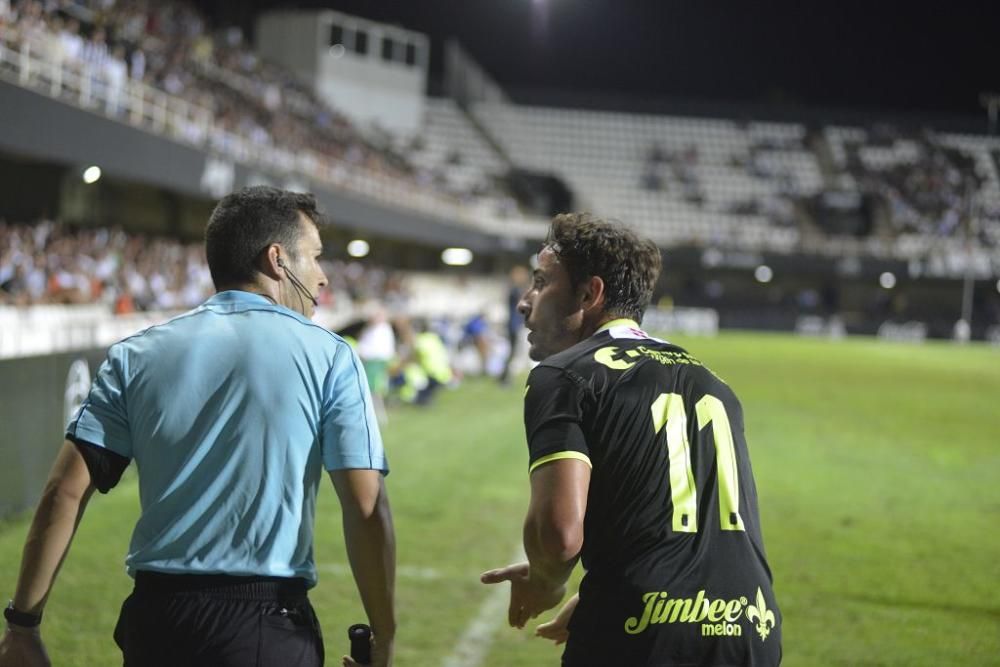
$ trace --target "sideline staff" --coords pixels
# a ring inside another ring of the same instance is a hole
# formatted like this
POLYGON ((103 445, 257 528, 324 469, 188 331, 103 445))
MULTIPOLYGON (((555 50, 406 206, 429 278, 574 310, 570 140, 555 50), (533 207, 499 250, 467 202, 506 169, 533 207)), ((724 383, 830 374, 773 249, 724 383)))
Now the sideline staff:
POLYGON ((128 666, 321 665, 324 657, 319 625, 305 591, 316 584, 313 538, 316 491, 325 468, 341 501, 347 551, 374 636, 374 665, 391 664, 395 626, 393 598, 395 561, 394 533, 383 477, 388 470, 364 374, 356 355, 342 339, 311 322, 317 292, 328 282, 317 260, 322 251, 314 197, 257 186, 228 195, 217 205, 206 228, 206 254, 217 293, 196 309, 112 345, 88 396, 71 424, 38 507, 24 549, 16 593, 7 610, 8 629, 0 643, 0 666, 48 664, 38 628, 42 611, 77 525, 95 488, 104 493, 114 486, 131 460, 137 463, 141 509, 125 562, 136 588, 124 602, 114 636, 128 666))
POLYGON ((515 627, 559 603, 578 557, 586 570, 578 596, 538 633, 558 641, 566 637, 566 628, 552 628, 569 621, 563 665, 775 665, 780 662, 780 616, 773 593, 761 535, 756 492, 744 435, 741 405, 726 384, 681 348, 649 336, 638 327, 661 269, 658 248, 621 227, 584 214, 567 214, 554 218, 530 286, 521 301, 532 359, 542 362, 530 373, 525 400, 525 424, 529 448, 531 497, 524 528, 524 547, 529 561, 484 573, 483 583, 512 582, 508 622, 515 627))

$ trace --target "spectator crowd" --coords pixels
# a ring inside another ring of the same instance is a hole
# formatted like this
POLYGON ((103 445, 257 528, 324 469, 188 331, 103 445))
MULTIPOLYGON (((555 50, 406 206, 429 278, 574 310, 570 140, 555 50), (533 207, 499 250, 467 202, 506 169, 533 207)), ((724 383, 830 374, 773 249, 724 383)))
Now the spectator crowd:
POLYGON ((261 59, 246 42, 241 29, 234 27, 211 29, 205 16, 186 3, 143 0, 16 0, 0 4, 0 31, 9 48, 40 54, 52 69, 31 73, 45 84, 57 81, 63 67, 87 79, 94 98, 104 100, 106 113, 120 116, 129 82, 140 82, 167 94, 171 100, 187 103, 195 111, 184 116, 171 131, 189 142, 224 152, 234 151, 239 141, 264 151, 278 149, 288 154, 321 156, 343 174, 360 167, 368 174, 388 178, 455 204, 484 195, 481 184, 458 191, 441 176, 440 169, 413 159, 420 142, 398 149, 394 136, 376 127, 361 130, 285 68, 261 59))
MULTIPOLYGON (((43 304, 105 304, 116 313, 184 310, 198 305, 214 292, 201 241, 187 242, 165 237, 150 237, 114 228, 74 228, 48 220, 27 224, 10 224, 0 219, 0 305, 25 306, 43 304)), ((404 310, 407 299, 406 287, 398 273, 362 262, 323 259, 322 263, 330 284, 319 296, 322 305, 330 307, 355 306, 377 299, 395 309, 404 310)))

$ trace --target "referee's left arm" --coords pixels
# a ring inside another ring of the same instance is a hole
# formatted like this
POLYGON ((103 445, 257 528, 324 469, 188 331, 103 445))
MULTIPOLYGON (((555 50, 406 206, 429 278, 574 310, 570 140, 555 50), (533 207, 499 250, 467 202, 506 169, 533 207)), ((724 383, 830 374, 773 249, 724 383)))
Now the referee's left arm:
MULTIPOLYGON (((34 516, 24 547, 17 586, 12 603, 17 612, 33 616, 40 616, 59 570, 68 551, 77 527, 95 487, 91 483, 90 473, 83 457, 75 444, 66 440, 54 464, 34 516)), ((45 652, 39 641, 37 631, 10 623, 2 643, 6 645, 0 653, 0 664, 4 664, 3 659, 15 655, 15 644, 22 644, 21 649, 27 649, 30 643, 33 651, 45 652)))

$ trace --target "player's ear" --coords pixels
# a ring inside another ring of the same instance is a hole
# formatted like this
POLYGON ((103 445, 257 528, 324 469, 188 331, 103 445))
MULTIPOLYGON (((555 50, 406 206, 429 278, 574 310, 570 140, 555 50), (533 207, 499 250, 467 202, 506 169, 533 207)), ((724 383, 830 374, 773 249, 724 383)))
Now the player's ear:
POLYGON ((602 278, 598 276, 592 276, 583 283, 581 294, 581 309, 589 311, 598 311, 603 310, 605 301, 605 285, 602 278))

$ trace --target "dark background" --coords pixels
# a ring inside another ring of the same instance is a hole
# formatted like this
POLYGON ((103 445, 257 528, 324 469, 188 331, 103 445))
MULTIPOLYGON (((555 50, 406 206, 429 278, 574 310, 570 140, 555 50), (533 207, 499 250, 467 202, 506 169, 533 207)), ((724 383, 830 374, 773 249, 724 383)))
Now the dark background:
POLYGON ((444 40, 453 36, 517 100, 518 92, 540 89, 642 98, 661 97, 712 102, 748 102, 779 107, 843 108, 891 112, 922 111, 968 115, 985 114, 978 100, 982 91, 1000 92, 1000 2, 792 2, 692 0, 345 0, 285 2, 273 0, 203 0, 195 3, 218 25, 241 25, 252 37, 253 17, 262 10, 277 8, 328 8, 422 32, 432 37, 432 77, 439 77, 444 40))

